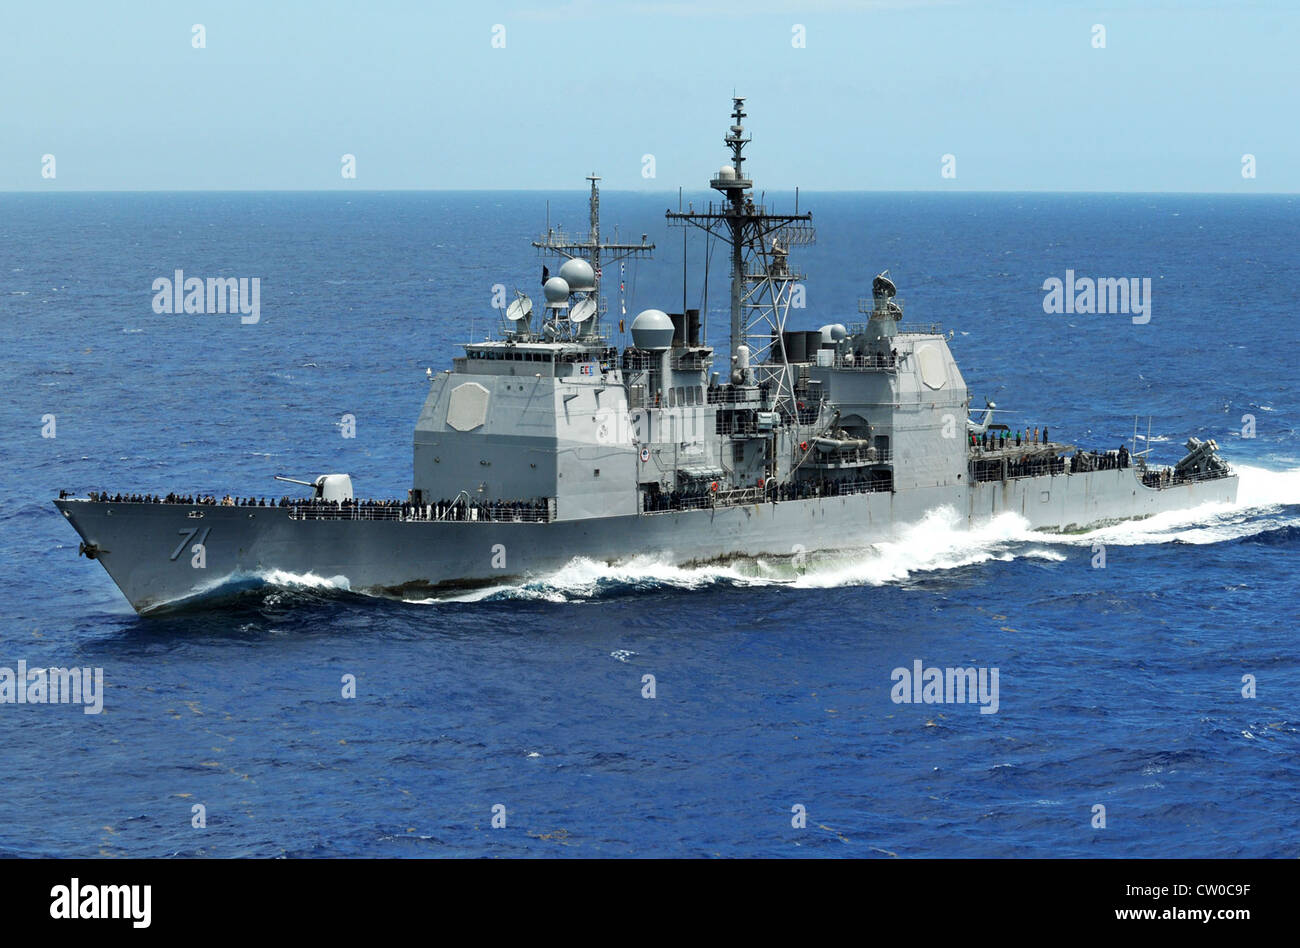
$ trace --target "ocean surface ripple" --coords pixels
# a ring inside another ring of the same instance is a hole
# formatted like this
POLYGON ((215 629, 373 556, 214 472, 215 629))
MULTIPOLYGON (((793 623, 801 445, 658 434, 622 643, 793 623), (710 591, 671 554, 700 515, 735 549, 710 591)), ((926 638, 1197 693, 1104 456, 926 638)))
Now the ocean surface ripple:
MULTIPOLYGON (((280 495, 270 475, 350 471, 362 495, 400 497, 409 486, 411 431, 428 383, 464 342, 493 328, 492 285, 533 287, 540 268, 528 243, 545 215, 581 224, 582 194, 0 194, 4 273, 4 489, 0 494, 4 667, 102 666, 105 710, 0 704, 7 787, 0 797, 0 855, 119 856, 1300 856, 1300 658, 1295 644, 1300 505, 1294 289, 1300 282, 1296 199, 1163 195, 810 195, 819 242, 799 253, 809 292, 799 328, 850 320, 874 273, 890 267, 913 323, 944 323, 976 405, 994 397, 1011 424, 1045 425, 1068 442, 1112 449, 1148 427, 1156 461, 1177 461, 1185 437, 1214 438, 1242 476, 1239 502, 1064 536, 1032 530, 1012 515, 967 532, 945 508, 878 545, 794 562, 768 558, 681 569, 653 552, 616 566, 584 560, 515 583, 408 601, 353 592, 344 578, 271 573, 230 578, 203 606, 138 618, 49 503, 60 488, 280 495), (1070 269, 1094 276, 1152 278, 1152 319, 1043 313, 1041 283, 1070 269), (261 277, 261 318, 153 313, 151 281, 180 269, 188 275, 261 277), (924 666, 998 668, 999 706, 894 703, 892 672, 924 666), (356 438, 338 437, 343 413, 356 415, 356 438), (58 436, 40 437, 50 413, 58 436)), ((605 193, 604 218, 659 242, 657 260, 627 268, 628 313, 681 300, 680 246, 663 228, 664 195, 605 193)), ((708 306, 712 342, 726 348, 720 270, 708 306)))

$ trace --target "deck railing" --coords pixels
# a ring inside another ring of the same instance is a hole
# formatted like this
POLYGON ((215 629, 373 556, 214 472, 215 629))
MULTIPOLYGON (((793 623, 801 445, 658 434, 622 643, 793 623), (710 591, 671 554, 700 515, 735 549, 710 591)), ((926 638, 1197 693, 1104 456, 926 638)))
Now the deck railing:
POLYGON ((892 491, 892 478, 884 477, 840 482, 800 482, 793 486, 793 492, 787 495, 780 485, 772 484, 764 488, 753 487, 674 498, 659 506, 647 506, 642 512, 647 515, 675 513, 686 511, 815 499, 876 492, 892 491))
POLYGON ((842 370, 857 371, 893 371, 897 369, 898 362, 896 358, 891 355, 862 355, 858 356, 844 355, 833 358, 831 367, 842 370))
POLYGON ((383 505, 359 505, 337 506, 325 504, 292 505, 287 509, 291 520, 357 521, 444 522, 550 522, 550 503, 543 506, 530 504, 522 505, 480 503, 468 505, 461 504, 448 504, 391 506, 383 505))
POLYGON ((1231 476, 1235 473, 1228 467, 1221 471, 1212 471, 1189 474, 1181 474, 1172 468, 1148 469, 1142 475, 1142 482, 1144 486, 1154 489, 1166 489, 1186 484, 1220 479, 1231 476))

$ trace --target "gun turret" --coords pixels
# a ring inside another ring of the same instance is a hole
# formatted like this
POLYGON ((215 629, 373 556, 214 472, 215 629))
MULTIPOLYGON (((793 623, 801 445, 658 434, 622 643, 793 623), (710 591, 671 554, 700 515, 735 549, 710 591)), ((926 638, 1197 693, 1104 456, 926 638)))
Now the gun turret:
POLYGON ((313 499, 328 501, 344 501, 353 499, 353 490, 350 476, 346 474, 329 474, 319 476, 312 482, 305 481, 279 475, 273 475, 276 480, 296 484, 313 488, 313 499))

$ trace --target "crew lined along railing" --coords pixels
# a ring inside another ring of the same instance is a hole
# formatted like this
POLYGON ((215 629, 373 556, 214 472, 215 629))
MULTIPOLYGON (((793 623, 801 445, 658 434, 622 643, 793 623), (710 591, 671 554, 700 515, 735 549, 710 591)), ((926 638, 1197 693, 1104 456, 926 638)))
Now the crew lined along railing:
MULTIPOLYGON (((163 504, 190 508, 190 518, 201 518, 209 508, 235 509, 253 514, 280 511, 293 520, 333 520, 426 522, 439 520, 465 522, 547 522, 554 519, 554 499, 543 498, 521 501, 443 501, 427 505, 414 505, 407 501, 366 499, 357 501, 335 502, 283 497, 279 499, 269 498, 218 497, 211 494, 127 494, 90 491, 88 501, 115 504, 163 504)), ((69 493, 61 490, 60 499, 69 499, 69 493)))
POLYGON ((643 513, 649 515, 686 511, 773 503, 879 492, 892 491, 892 478, 886 474, 878 477, 819 482, 803 481, 790 484, 771 484, 765 488, 758 487, 688 494, 681 494, 677 492, 644 495, 643 513))
POLYGON ((1067 459, 1062 457, 1053 458, 1034 458, 1011 460, 1005 462, 997 460, 973 460, 970 465, 970 479, 975 482, 1001 481, 1004 476, 1004 466, 1006 479, 1013 479, 1051 475, 1064 475, 1069 474, 1067 459))
POLYGON ((1226 466, 1224 470, 1185 474, 1180 473, 1173 468, 1149 469, 1142 474, 1143 485, 1149 488, 1164 489, 1184 484, 1220 479, 1232 475, 1232 470, 1226 466))
MULTIPOLYGON (((1122 470, 1128 467, 1096 468, 1085 470, 1072 470, 1064 457, 1051 463, 1032 460, 1016 465, 1009 465, 1006 476, 1008 480, 1026 477, 1037 477, 1049 474, 1071 476, 1108 470, 1122 470)), ((1148 488, 1160 490, 1191 483, 1218 479, 1229 476, 1232 471, 1214 471, 1188 475, 1180 474, 1171 467, 1157 470, 1149 470, 1141 475, 1142 484, 1148 488)), ((974 482, 1001 481, 1003 477, 1000 463, 977 461, 972 463, 971 478, 974 482)))
POLYGON ((554 519, 549 501, 509 502, 442 503, 427 505, 371 505, 367 504, 339 505, 326 503, 294 504, 289 507, 290 520, 360 521, 387 520, 407 522, 548 522, 554 519))

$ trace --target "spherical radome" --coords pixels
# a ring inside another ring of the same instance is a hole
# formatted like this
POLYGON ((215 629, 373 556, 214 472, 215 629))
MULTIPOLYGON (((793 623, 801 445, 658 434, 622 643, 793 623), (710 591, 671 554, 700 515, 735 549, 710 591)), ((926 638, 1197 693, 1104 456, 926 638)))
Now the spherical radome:
POLYGON ((821 340, 823 344, 840 342, 847 337, 847 328, 842 324, 828 324, 821 327, 821 340))
POLYGON ((671 347, 674 334, 673 322, 666 313, 657 309, 648 309, 641 312, 633 321, 631 328, 634 344, 638 349, 649 350, 662 350, 671 347))
POLYGON ((549 278, 544 285, 544 294, 548 303, 558 303, 566 301, 570 292, 570 287, 566 280, 557 276, 549 278))
POLYGON ((578 258, 573 258, 566 261, 559 270, 559 277, 566 281, 571 291, 588 291, 595 288, 595 273, 590 263, 584 259, 578 258))

